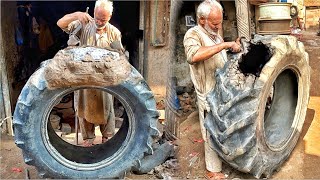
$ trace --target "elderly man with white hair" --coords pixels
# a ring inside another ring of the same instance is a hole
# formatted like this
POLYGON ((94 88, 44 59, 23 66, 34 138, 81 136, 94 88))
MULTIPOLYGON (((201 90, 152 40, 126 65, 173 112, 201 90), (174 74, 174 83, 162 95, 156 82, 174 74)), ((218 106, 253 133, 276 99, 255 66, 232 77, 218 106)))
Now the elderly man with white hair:
POLYGON ((194 85, 197 95, 200 125, 203 138, 205 142, 205 159, 207 171, 206 176, 209 179, 222 179, 226 177, 221 173, 222 167, 221 161, 211 146, 210 137, 204 126, 204 120, 207 112, 210 111, 206 100, 206 96, 214 87, 216 82, 214 74, 217 68, 222 68, 227 60, 226 49, 229 49, 234 52, 240 52, 240 45, 239 38, 234 42, 224 42, 222 38, 217 32, 222 28, 223 14, 222 6, 216 0, 206 0, 200 4, 197 9, 197 19, 198 25, 188 30, 184 37, 184 45, 186 54, 190 69, 191 79, 194 85))
MULTIPOLYGON (((121 42, 121 34, 119 30, 109 23, 113 12, 113 3, 108 0, 97 0, 95 4, 94 15, 94 19, 87 12, 76 12, 66 15, 58 20, 57 24, 61 29, 70 34, 69 38, 68 45, 86 45, 100 47, 110 47, 111 43, 117 42, 121 49, 123 48, 121 42)), ((109 94, 100 90, 94 89, 86 89, 75 92, 75 107, 77 115, 79 118, 81 133, 84 141, 83 146, 92 146, 95 138, 95 125, 99 125, 102 136, 102 143, 108 140, 115 132, 115 121, 113 105, 113 97, 109 94)))

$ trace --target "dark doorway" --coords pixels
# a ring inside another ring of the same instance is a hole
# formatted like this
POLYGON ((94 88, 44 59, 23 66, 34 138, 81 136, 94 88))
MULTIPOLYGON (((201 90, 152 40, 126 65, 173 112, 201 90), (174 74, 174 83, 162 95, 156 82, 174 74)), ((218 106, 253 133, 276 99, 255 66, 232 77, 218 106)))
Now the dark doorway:
POLYGON ((125 48, 129 53, 129 60, 132 65, 137 69, 138 69, 139 65, 139 59, 138 55, 139 49, 139 39, 142 39, 143 37, 142 33, 139 33, 139 16, 140 2, 138 1, 114 1, 114 9, 113 18, 111 19, 111 23, 115 25, 121 31, 122 35, 122 42, 125 47, 125 48))

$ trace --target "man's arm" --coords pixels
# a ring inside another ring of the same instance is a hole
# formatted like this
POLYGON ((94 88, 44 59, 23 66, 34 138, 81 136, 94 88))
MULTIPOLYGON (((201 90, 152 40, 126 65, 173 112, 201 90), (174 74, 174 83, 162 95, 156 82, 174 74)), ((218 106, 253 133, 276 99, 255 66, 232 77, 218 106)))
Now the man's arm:
POLYGON ((73 12, 75 13, 68 14, 63 17, 57 21, 57 25, 62 29, 63 29, 67 28, 70 23, 76 20, 80 20, 82 24, 84 24, 88 23, 88 22, 93 20, 93 19, 88 13, 82 12, 73 12))
POLYGON ((239 52, 240 50, 240 43, 238 39, 237 40, 236 42, 224 42, 216 45, 210 46, 204 46, 199 48, 197 52, 196 52, 192 58, 192 63, 194 63, 207 60, 208 59, 214 55, 218 53, 224 49, 231 49, 232 52, 239 52))

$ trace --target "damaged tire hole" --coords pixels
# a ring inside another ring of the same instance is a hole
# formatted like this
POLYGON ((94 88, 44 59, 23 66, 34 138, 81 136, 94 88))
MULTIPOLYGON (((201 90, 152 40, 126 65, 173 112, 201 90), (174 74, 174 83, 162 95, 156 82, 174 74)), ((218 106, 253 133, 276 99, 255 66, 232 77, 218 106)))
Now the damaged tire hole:
POLYGON ((269 47, 261 42, 255 43, 257 44, 250 43, 249 47, 247 49, 247 53, 243 54, 239 61, 239 68, 240 72, 247 76, 250 74, 252 74, 258 77, 260 76, 261 71, 265 64, 269 61, 273 54, 269 47))
POLYGON ((124 100, 114 92, 112 92, 106 89, 90 88, 82 88, 75 91, 65 93, 57 96, 53 103, 52 103, 46 116, 46 121, 43 121, 44 123, 43 137, 47 139, 45 142, 47 150, 51 153, 54 158, 65 164, 75 163, 86 164, 88 165, 98 163, 99 166, 102 161, 106 164, 105 160, 110 161, 116 156, 121 155, 122 150, 126 145, 130 138, 131 129, 129 124, 132 120, 128 118, 132 117, 130 114, 131 110, 124 100), (106 142, 102 143, 102 136, 99 125, 94 125, 95 137, 94 145, 89 147, 84 147, 80 128, 80 123, 78 123, 78 144, 76 143, 75 122, 74 100, 75 96, 73 95, 80 91, 87 90, 95 90, 104 94, 110 93, 113 97, 113 104, 115 119, 115 131, 113 136, 110 136, 106 142), (72 109, 72 114, 69 114, 69 117, 64 114, 65 107, 71 107, 72 109), (56 118, 60 118, 60 123, 55 119, 56 118), (60 130, 66 131, 67 128, 67 132, 63 132, 60 130))

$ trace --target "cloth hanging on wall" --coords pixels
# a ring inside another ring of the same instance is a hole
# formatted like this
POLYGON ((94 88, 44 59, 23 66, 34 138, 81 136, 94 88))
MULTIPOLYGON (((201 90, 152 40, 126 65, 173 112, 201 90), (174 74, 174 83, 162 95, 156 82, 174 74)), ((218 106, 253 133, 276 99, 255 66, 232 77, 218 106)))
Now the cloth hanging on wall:
POLYGON ((40 24, 40 29, 39 40, 38 38, 39 42, 39 48, 42 52, 46 52, 50 46, 51 47, 54 43, 53 38, 50 30, 47 24, 43 23, 44 24, 40 24))

